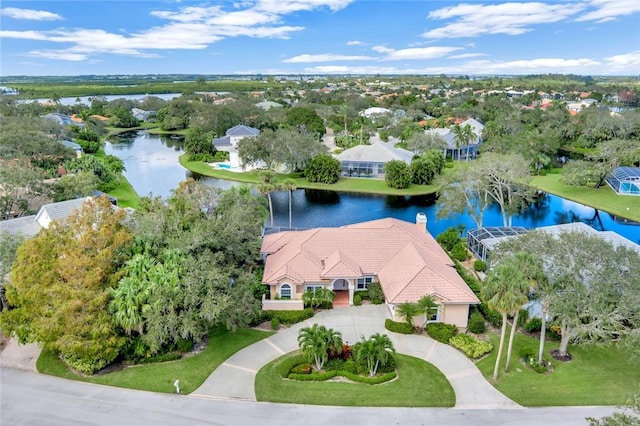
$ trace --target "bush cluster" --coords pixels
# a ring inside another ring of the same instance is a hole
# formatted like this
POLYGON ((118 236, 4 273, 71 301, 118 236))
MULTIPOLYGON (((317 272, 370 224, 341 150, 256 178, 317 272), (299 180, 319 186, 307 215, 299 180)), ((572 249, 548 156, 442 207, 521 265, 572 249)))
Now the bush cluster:
POLYGON ((273 317, 270 322, 270 326, 272 330, 278 330, 280 327, 280 321, 277 317, 273 317))
MULTIPOLYGON (((325 381, 338 376, 344 377, 352 381, 371 385, 383 383, 394 379, 398 374, 394 371, 372 377, 366 375, 362 375, 348 371, 342 370, 327 370, 326 372, 301 373, 294 373, 293 371, 288 375, 288 379, 302 381, 325 381)), ((297 365, 294 369, 298 367, 297 365)))
POLYGON ((361 306, 362 304, 362 297, 360 293, 356 293, 354 296, 353 300, 354 306, 361 306))
POLYGON ((170 353, 165 353, 145 358, 140 358, 137 362, 141 364, 152 363, 165 362, 177 360, 181 358, 181 354, 176 352, 168 352, 170 353))
POLYGON ((371 302, 376 305, 384 303, 384 294, 381 287, 380 283, 376 281, 369 284, 367 288, 368 298, 371 302))
POLYGON ((468 331, 475 334, 483 334, 486 330, 485 322, 484 318, 478 311, 474 311, 471 315, 468 322, 468 331))
POLYGON ((468 259, 469 255, 467 250, 464 244, 460 242, 453 247, 453 248, 450 252, 451 257, 456 260, 460 261, 464 261, 468 259))
POLYGON ((306 356, 302 354, 298 354, 293 356, 285 358, 277 367, 277 373, 283 378, 288 378, 289 375, 293 368, 299 365, 303 364, 308 363, 306 356))
POLYGON ((194 342, 192 340, 181 338, 179 338, 176 344, 177 348, 177 350, 181 353, 187 353, 192 351, 194 346, 194 342))
POLYGON ((429 336, 435 340, 445 344, 449 343, 449 340, 457 334, 457 328, 454 324, 436 323, 429 323, 426 329, 429 336))
POLYGON ((490 309, 486 303, 481 303, 478 305, 478 309, 482 314, 489 322, 493 327, 501 327, 502 323, 502 315, 497 311, 490 309))
POLYGON ((474 263, 474 270, 480 272, 485 271, 487 267, 487 263, 481 260, 476 260, 474 263))
POLYGON ((536 352, 533 348, 527 347, 522 347, 519 352, 519 356, 525 363, 530 368, 538 373, 545 373, 551 369, 551 363, 544 356, 542 363, 537 363, 537 356, 536 352))
POLYGON ((279 311, 271 310, 267 310, 263 311, 264 319, 270 321, 276 317, 281 324, 290 325, 303 321, 310 318, 314 315, 313 309, 309 308, 305 308, 304 310, 283 310, 279 311))
POLYGON ((453 337, 449 340, 449 344, 463 352, 468 358, 476 359, 490 352, 493 348, 492 344, 475 338, 463 333, 453 337))
POLYGON ((529 333, 540 332, 542 327, 542 322, 541 318, 534 317, 529 320, 524 326, 525 330, 529 333))
POLYGON ((385 319, 385 328, 390 331, 403 334, 413 334, 413 327, 406 322, 397 322, 390 319, 385 319))

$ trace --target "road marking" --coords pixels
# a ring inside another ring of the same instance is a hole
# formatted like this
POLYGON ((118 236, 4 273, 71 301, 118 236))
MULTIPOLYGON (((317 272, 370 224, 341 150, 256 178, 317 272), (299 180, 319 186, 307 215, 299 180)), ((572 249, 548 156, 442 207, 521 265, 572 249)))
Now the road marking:
POLYGON ((240 366, 234 365, 226 362, 221 365, 223 365, 237 369, 255 374, 257 373, 257 371, 240 366))
POLYGON ((281 353, 279 354, 283 354, 287 353, 285 352, 276 345, 267 339, 266 342, 279 352, 281 353))
POLYGON ((430 358, 432 352, 436 346, 437 342, 434 340, 424 359, 427 360, 430 358))

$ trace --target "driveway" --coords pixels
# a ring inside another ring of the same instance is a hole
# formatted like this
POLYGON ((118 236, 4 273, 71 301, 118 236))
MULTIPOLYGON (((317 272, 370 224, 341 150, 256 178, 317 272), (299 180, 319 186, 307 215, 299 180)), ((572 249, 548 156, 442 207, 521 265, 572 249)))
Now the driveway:
POLYGON ((266 364, 285 354, 298 349, 297 342, 298 329, 318 323, 342 332, 345 342, 353 344, 363 336, 367 337, 376 333, 385 333, 390 336, 398 352, 425 360, 436 366, 449 380, 456 394, 456 408, 467 409, 515 409, 523 408, 499 392, 487 382, 473 362, 454 348, 424 336, 406 335, 389 332, 384 327, 385 320, 390 317, 387 307, 383 305, 366 305, 358 307, 353 307, 323 311, 306 321, 280 331, 276 334, 252 345, 235 354, 215 370, 212 374, 191 396, 219 399, 230 399, 250 401, 256 401, 254 382, 257 371, 266 364))

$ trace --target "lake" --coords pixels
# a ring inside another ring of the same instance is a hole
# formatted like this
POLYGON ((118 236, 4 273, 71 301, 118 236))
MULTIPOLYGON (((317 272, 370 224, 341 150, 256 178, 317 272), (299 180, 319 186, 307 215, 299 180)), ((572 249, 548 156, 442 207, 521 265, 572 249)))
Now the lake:
MULTIPOLYGON (((435 196, 388 196, 301 189, 292 192, 292 226, 302 228, 326 226, 338 226, 386 217, 392 217, 414 222, 417 212, 424 212, 427 216, 427 226, 432 235, 437 235, 451 226, 462 224, 468 229, 476 227, 473 220, 465 216, 455 216, 442 219, 436 218, 435 196)), ((150 135, 145 132, 133 132, 114 137, 105 146, 105 152, 123 159, 126 169, 125 175, 139 195, 156 195, 167 197, 180 182, 191 176, 202 181, 206 184, 225 189, 240 183, 193 175, 179 164, 178 158, 183 152, 183 139, 164 135, 150 135)), ((640 243, 640 225, 616 218, 608 213, 549 194, 544 194, 523 213, 513 218, 513 225, 531 228, 577 221, 582 221, 599 230, 613 231, 635 242, 640 243)), ((274 213, 274 227, 289 227, 289 209, 288 192, 279 191, 272 194, 274 213)), ((484 226, 502 226, 502 218, 498 207, 494 205, 484 214, 484 226)))

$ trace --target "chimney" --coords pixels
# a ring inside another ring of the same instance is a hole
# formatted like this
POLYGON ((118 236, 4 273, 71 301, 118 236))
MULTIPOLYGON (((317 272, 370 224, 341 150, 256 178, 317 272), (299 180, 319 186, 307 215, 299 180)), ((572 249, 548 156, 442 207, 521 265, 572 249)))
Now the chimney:
POLYGON ((427 219, 426 214, 422 212, 420 212, 416 214, 416 226, 420 229, 424 231, 426 231, 427 219))

